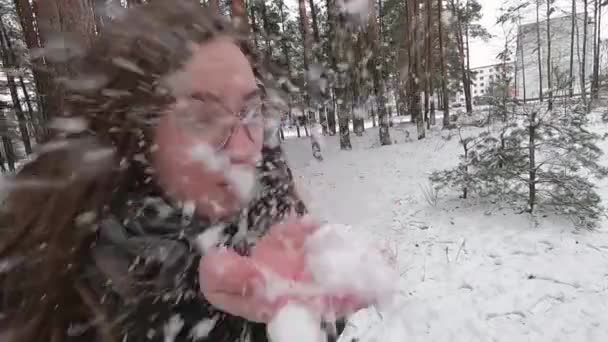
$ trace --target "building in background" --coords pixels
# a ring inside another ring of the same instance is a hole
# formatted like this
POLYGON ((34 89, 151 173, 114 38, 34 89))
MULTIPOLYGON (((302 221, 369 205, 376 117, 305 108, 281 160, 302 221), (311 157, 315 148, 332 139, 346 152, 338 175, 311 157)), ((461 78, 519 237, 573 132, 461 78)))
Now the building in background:
MULTIPOLYGON (((506 69, 504 64, 500 63, 475 68, 471 68, 471 95, 473 100, 473 104, 482 104, 484 98, 492 95, 492 90, 499 81, 504 78, 513 76, 513 66, 511 62, 507 64, 506 69)), ((451 105, 465 105, 465 96, 462 83, 461 82, 459 91, 451 97, 451 105)))
MULTIPOLYGON (((521 25, 518 30, 517 49, 515 56, 515 70, 516 98, 521 99, 534 100, 539 99, 540 91, 540 83, 537 22, 521 25)), ((549 24, 551 45, 551 57, 552 83, 555 96, 565 95, 569 94, 570 75, 572 24, 572 15, 550 18, 549 24)), ((581 94, 581 67, 583 63, 583 31, 584 19, 583 15, 578 15, 575 27, 574 42, 573 81, 574 94, 581 94)), ((549 90, 547 76, 547 20, 539 22, 540 36, 540 50, 543 96, 547 96, 549 90)), ((586 72, 584 84, 589 92, 592 73, 593 57, 593 23, 587 22, 587 41, 585 65, 586 72)))

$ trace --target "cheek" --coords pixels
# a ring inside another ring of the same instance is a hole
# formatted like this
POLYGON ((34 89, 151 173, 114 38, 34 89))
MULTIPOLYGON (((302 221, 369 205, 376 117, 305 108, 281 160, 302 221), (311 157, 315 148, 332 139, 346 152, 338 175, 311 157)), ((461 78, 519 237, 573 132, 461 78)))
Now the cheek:
POLYGON ((169 196, 178 201, 194 201, 199 211, 206 216, 221 216, 234 210, 232 195, 221 185, 224 181, 223 173, 212 172, 205 165, 205 161, 192 158, 193 149, 201 144, 200 140, 185 134, 175 126, 172 119, 167 114, 160 122, 155 135, 155 142, 157 146, 154 156, 154 166, 157 172, 157 179, 160 185, 169 196))
POLYGON ((265 134, 264 132, 265 130, 263 126, 261 126, 255 128, 251 130, 252 139, 256 147, 257 151, 261 151, 264 143, 265 134))

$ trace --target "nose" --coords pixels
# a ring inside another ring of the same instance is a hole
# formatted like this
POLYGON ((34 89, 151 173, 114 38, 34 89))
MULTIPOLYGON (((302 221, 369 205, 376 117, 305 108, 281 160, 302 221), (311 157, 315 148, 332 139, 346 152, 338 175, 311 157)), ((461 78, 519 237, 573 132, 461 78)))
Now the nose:
POLYGON ((255 165, 261 151, 253 141, 242 124, 237 124, 234 131, 231 136, 224 149, 225 152, 229 157, 232 163, 239 164, 244 164, 255 165))

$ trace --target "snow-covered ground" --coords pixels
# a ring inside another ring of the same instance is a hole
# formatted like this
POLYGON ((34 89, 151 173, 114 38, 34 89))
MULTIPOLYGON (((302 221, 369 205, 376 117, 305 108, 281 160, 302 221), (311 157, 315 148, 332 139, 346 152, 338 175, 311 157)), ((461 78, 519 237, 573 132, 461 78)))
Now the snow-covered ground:
MULTIPOLYGON (((392 129, 394 146, 377 147, 377 129, 368 129, 362 138, 351 135, 354 151, 340 151, 336 136, 325 139, 323 163, 313 159, 309 139, 287 139, 285 146, 301 191, 315 215, 328 222, 348 224, 388 241, 396 247, 399 267, 401 295, 392 313, 369 309, 352 316, 342 341, 435 341, 608 341, 608 223, 603 222, 597 231, 577 231, 567 219, 539 213, 534 217, 474 199, 459 200, 456 193, 439 193, 437 203, 423 194, 429 185, 427 178, 430 171, 456 166, 460 149, 456 135, 448 140, 449 133, 438 129, 431 131, 430 138, 420 141, 406 139, 405 131, 410 130, 410 137, 415 137, 415 127, 405 123, 392 129)), ((608 201, 608 182, 602 182, 599 187, 604 199, 608 201)), ((607 127, 596 122, 596 128, 605 132, 607 127)), ((608 152, 608 143, 601 144, 608 152)))

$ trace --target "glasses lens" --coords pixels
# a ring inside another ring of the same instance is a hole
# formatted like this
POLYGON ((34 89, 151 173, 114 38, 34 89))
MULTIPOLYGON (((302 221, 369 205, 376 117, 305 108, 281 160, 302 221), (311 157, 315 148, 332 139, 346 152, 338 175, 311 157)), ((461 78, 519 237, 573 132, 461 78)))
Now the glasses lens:
POLYGON ((192 99, 187 101, 185 105, 177 109, 177 116, 182 129, 190 134, 198 137, 206 141, 211 145, 215 147, 220 147, 227 141, 230 136, 234 120, 229 112, 220 105, 212 101, 201 101, 197 99, 192 99))

